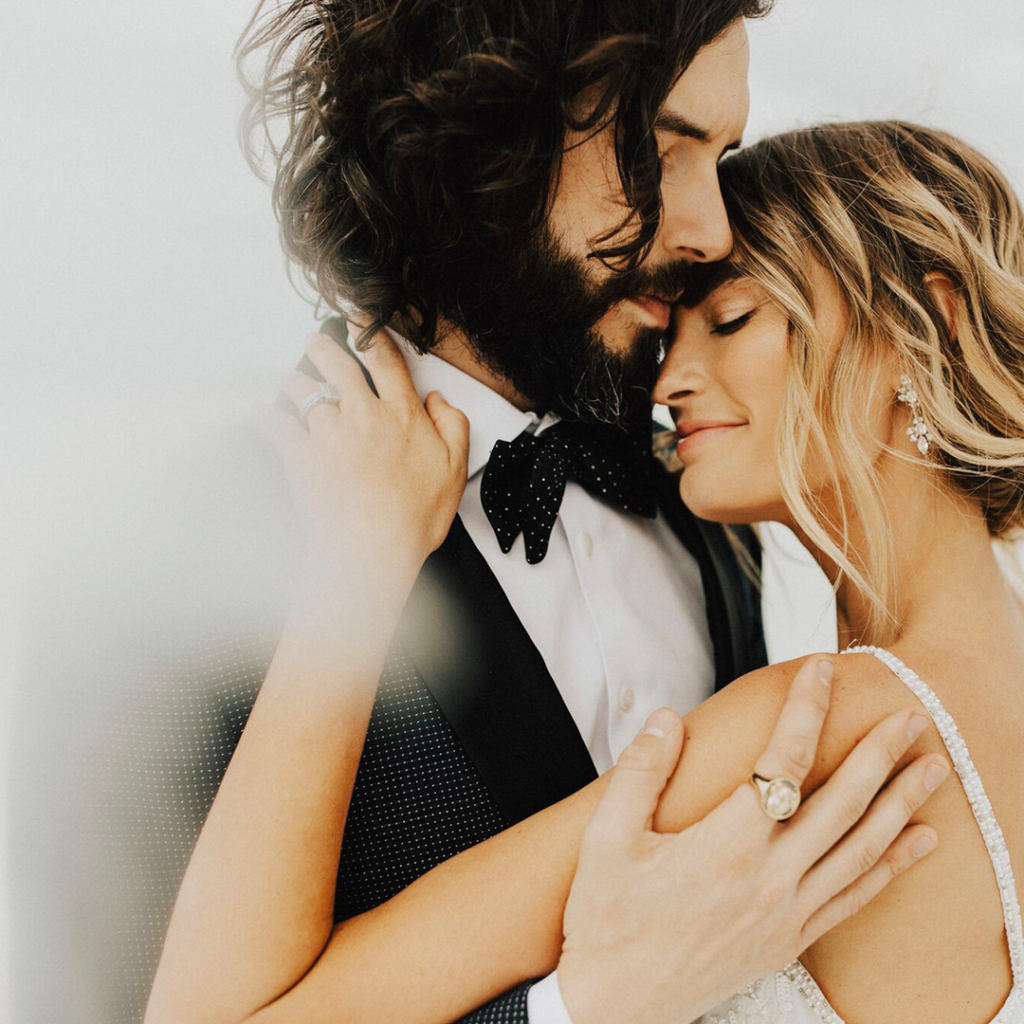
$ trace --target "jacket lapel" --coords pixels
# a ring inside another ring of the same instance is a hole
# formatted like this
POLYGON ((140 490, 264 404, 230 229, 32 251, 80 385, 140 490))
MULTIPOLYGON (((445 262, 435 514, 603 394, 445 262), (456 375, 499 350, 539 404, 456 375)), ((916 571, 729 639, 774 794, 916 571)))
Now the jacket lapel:
POLYGON ((597 774, 585 744, 543 660, 480 552, 476 548, 458 517, 444 543, 427 561, 408 602, 396 639, 416 667, 508 820, 514 823, 564 798, 593 780, 597 774))

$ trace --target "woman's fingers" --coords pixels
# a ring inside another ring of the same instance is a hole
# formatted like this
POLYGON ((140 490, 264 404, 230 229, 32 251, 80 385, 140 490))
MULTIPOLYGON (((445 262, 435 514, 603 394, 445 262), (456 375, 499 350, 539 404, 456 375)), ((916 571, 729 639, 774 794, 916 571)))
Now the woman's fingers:
POLYGON ((449 450, 450 464, 461 465, 464 470, 468 462, 470 431, 469 420, 462 411, 450 405, 440 392, 432 391, 427 396, 425 402, 426 410, 435 428, 449 450))
POLYGON ((673 709, 663 708, 652 713, 643 729, 621 753, 606 789, 586 828, 583 839, 583 849, 620 852, 625 849, 634 849, 638 839, 651 828, 653 815, 668 779, 678 764, 684 741, 684 731, 681 717, 673 709))
POLYGON ((373 335, 368 347, 364 351, 365 362, 379 396, 382 400, 397 405, 419 406, 420 400, 416 392, 408 366, 397 345, 388 335, 385 329, 381 329, 373 335))
POLYGON ((813 765, 823 724, 829 707, 834 666, 830 658, 812 656, 803 663, 793 679, 786 702, 780 714, 768 746, 755 765, 755 772, 766 779, 785 774, 802 784, 813 765))
MULTIPOLYGON (((804 863, 813 864, 860 820, 903 756, 931 721, 920 709, 904 708, 884 718, 862 739, 825 783, 805 801, 798 818, 792 822, 781 840, 799 849, 804 863)), ((878 850, 878 855, 896 835, 897 829, 878 850)), ((900 825, 904 825, 912 812, 908 811, 900 825)))
POLYGON ((306 354, 327 383, 334 387, 341 398, 341 403, 348 411, 365 412, 368 404, 374 397, 356 360, 341 350, 332 337, 322 333, 314 333, 307 336, 305 343, 306 354))
MULTIPOLYGON (((362 354, 378 397, 396 409, 420 408, 421 404, 406 362, 398 346, 383 328, 373 335, 362 354)), ((344 404, 350 407, 362 404, 364 414, 374 396, 356 360, 341 350, 333 338, 324 334, 311 334, 306 341, 307 356, 326 381, 336 388, 344 404)))
POLYGON ((806 948, 831 929, 863 908, 895 877, 919 861, 938 846, 938 837, 934 830, 924 825, 915 825, 905 828, 871 868, 849 885, 830 899, 808 918, 801 935, 802 948, 806 948))
MULTIPOLYGON (((297 410, 301 410, 304 402, 319 390, 321 384, 301 371, 288 369, 282 377, 282 390, 294 405, 297 410)), ((319 402, 308 411, 303 419, 306 426, 319 422, 326 422, 332 417, 337 417, 338 406, 335 402, 319 402)))
POLYGON ((899 773, 878 796, 855 828, 807 872, 798 888, 799 897, 810 912, 824 905, 837 894, 845 891, 862 876, 868 874, 883 858, 904 829, 908 821, 949 775, 949 764, 942 756, 926 755, 918 758, 899 773))

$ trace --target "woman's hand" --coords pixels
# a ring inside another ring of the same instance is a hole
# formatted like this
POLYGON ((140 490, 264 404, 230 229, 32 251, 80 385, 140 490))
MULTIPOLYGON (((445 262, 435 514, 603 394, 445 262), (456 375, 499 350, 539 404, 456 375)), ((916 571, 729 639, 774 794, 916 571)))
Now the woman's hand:
MULTIPOLYGON (((272 441, 282 457, 296 508, 306 534, 308 549, 316 559, 338 556, 363 562, 380 557, 407 562, 414 572, 447 535, 465 486, 468 454, 469 426, 465 415, 434 391, 422 402, 416 393, 407 366, 395 343, 381 330, 373 337, 365 361, 379 396, 374 395, 355 360, 341 350, 330 336, 318 332, 306 338, 306 353, 326 381, 340 396, 340 402, 318 402, 307 415, 308 432, 297 418, 268 403, 260 407, 255 418, 258 426, 272 441)), ((291 369, 284 375, 284 391, 298 408, 320 385, 304 373, 291 369)))

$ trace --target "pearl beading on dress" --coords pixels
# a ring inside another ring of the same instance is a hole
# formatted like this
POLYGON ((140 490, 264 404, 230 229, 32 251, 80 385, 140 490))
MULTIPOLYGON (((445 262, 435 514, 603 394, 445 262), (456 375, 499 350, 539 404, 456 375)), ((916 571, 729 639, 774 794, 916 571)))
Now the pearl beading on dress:
POLYGON ((931 716, 941 736, 967 795, 994 868, 1001 900, 1015 990, 1019 989, 1024 981, 1024 933, 1011 863, 1003 832, 996 819, 990 802, 963 738, 954 720, 928 685, 897 657, 884 649, 872 646, 855 646, 842 653, 871 653, 896 675, 915 695, 931 716))

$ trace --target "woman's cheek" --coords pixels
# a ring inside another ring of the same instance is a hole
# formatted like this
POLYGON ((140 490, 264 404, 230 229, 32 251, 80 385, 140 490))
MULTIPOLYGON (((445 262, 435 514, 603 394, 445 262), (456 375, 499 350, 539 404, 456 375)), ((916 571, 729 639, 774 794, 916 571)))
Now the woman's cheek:
POLYGON ((750 523, 785 516, 776 452, 776 436, 786 389, 788 369, 788 320, 774 306, 762 307, 753 323, 733 335, 717 339, 707 371, 717 401, 702 408, 708 415, 744 422, 733 434, 715 442, 705 451, 693 452, 680 482, 680 495, 685 504, 700 518, 726 523, 750 523))
POLYGON ((785 511, 777 460, 776 439, 786 388, 789 364, 787 321, 773 311, 763 311, 762 322, 737 335, 722 352, 721 377, 737 405, 737 411, 743 410, 747 423, 722 449, 717 458, 700 467, 702 472, 682 488, 692 487, 694 502, 705 506, 704 513, 694 508, 696 514, 726 522, 753 522, 776 518, 785 511))

